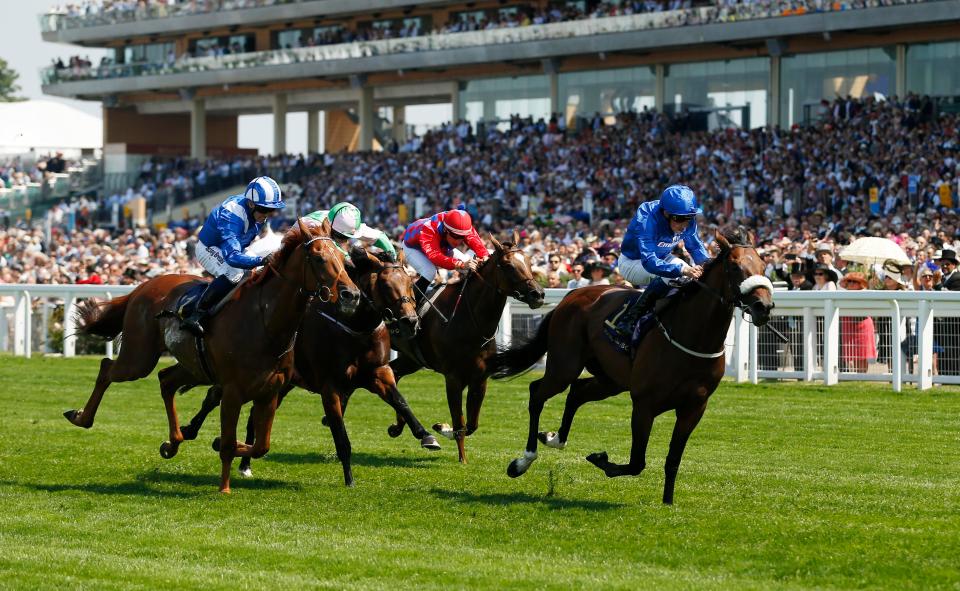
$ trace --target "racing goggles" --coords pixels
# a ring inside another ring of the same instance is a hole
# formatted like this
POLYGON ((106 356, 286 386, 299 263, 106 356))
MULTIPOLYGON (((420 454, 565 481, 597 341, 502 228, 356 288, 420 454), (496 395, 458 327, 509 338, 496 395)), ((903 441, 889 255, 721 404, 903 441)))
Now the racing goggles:
POLYGON ((696 217, 695 214, 691 215, 680 215, 670 214, 668 217, 670 221, 680 223, 687 223, 691 221, 696 217))

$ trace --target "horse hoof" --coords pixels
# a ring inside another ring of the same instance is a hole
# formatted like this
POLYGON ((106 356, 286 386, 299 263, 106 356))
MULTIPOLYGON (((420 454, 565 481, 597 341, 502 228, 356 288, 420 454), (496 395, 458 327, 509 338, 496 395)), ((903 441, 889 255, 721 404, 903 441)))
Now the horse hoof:
POLYGON ((79 420, 82 415, 82 410, 70 410, 63 412, 63 416, 73 425, 87 429, 88 429, 93 425, 85 425, 79 422, 79 420))
POLYGON ((601 469, 605 469, 605 468, 608 463, 608 455, 606 451, 602 452, 593 453, 587 456, 586 460, 601 469))
POLYGON ((329 421, 327 417, 328 416, 323 416, 321 420, 321 424, 324 426, 329 427, 329 421))
POLYGON ((396 438, 402 434, 404 427, 400 425, 393 424, 388 427, 387 430, 388 435, 392 438, 396 438))
POLYGON ((432 435, 426 435, 421 441, 421 447, 428 450, 433 451, 439 451, 441 448, 436 438, 432 435))
POLYGON ((212 443, 212 449, 216 452, 220 452, 221 448, 221 438, 219 437, 215 437, 212 443))
POLYGON ((449 424, 443 423, 437 423, 433 425, 433 429, 439 434, 444 437, 451 440, 455 439, 455 433, 453 429, 449 424))
POLYGON ((170 459, 177 455, 178 451, 178 446, 173 446, 170 441, 166 441, 161 444, 159 452, 162 458, 166 459, 170 459))
POLYGON ((514 459, 508 466, 507 471, 507 475, 511 478, 516 478, 522 475, 526 472, 526 468, 521 468, 521 463, 520 459, 514 459))
POLYGON ((249 467, 243 467, 239 468, 239 475, 245 478, 249 478, 253 477, 253 473, 251 468, 249 467))
POLYGON ((552 448, 561 450, 565 448, 565 442, 561 442, 556 432, 538 432, 538 440, 545 445, 552 448))

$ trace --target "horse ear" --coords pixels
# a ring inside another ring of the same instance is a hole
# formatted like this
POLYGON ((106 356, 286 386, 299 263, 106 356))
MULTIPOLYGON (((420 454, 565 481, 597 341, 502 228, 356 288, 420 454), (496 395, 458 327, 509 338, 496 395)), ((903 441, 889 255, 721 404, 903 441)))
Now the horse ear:
POLYGON ((721 252, 729 251, 731 247, 727 239, 722 234, 718 228, 715 232, 715 239, 721 248, 721 252))
POLYGON ((512 239, 515 246, 519 246, 520 238, 519 232, 515 227, 512 235, 512 239))
POLYGON ((364 249, 359 249, 370 263, 374 270, 379 271, 383 270, 384 266, 383 262, 376 256, 368 252, 364 249))
POLYGON ((297 219, 297 224, 302 235, 307 238, 312 237, 313 235, 312 231, 309 224, 305 224, 302 217, 297 219))
POLYGON ((331 232, 331 227, 332 229, 331 223, 328 218, 325 218, 322 223, 320 227, 320 235, 326 237, 330 236, 331 232))
POLYGON ((397 257, 397 262, 401 267, 406 265, 406 261, 405 252, 401 249, 398 254, 397 257))
POLYGON ((751 230, 747 230, 746 233, 748 243, 751 247, 755 245, 755 233, 751 230))
POLYGON ((496 251, 502 251, 503 247, 501 243, 497 240, 495 236, 491 233, 489 236, 491 241, 494 246, 496 251))

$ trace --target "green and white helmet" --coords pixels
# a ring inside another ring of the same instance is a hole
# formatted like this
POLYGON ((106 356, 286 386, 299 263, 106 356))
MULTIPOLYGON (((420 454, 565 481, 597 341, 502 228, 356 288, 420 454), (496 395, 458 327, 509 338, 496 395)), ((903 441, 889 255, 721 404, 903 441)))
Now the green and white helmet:
POLYGON ((345 202, 341 202, 333 206, 328 213, 328 218, 331 224, 332 230, 350 239, 357 238, 357 234, 362 224, 362 219, 360 210, 352 204, 345 202))

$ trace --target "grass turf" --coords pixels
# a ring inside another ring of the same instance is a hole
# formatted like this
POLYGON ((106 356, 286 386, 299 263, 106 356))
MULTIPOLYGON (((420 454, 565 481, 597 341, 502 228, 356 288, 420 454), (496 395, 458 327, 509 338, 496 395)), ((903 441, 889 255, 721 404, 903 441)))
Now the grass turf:
MULTIPOLYGON (((629 397, 625 396, 581 408, 566 451, 541 448, 540 458, 526 475, 514 481, 504 475, 508 462, 522 451, 526 430, 526 379, 490 385, 479 431, 467 440, 468 465, 458 465, 453 441, 437 454, 421 450, 408 430, 397 440, 385 435, 393 413, 365 390, 356 392, 347 416, 357 488, 345 489, 329 432, 318 423, 323 410, 317 396, 295 391, 278 414, 270 455, 254 464, 254 479, 233 478, 233 496, 217 494, 219 460, 208 444, 220 429, 215 413, 196 442, 185 444, 176 458, 164 461, 157 452, 167 428, 155 377, 108 389, 94 428, 86 431, 67 424, 60 412, 82 406, 91 390, 99 363, 93 358, 26 360, 0 356, 0 400, 5 414, 0 439, 0 588, 421 588, 635 589, 960 588, 960 443, 957 430, 960 396, 955 388, 895 394, 882 385, 722 384, 687 447, 673 508, 661 505, 664 458, 673 420, 666 414, 655 423, 643 476, 609 480, 582 458, 588 453, 607 449, 613 461, 625 462, 629 448, 629 397)), ((449 420, 440 378, 422 372, 401 382, 401 388, 424 424, 449 420)), ((201 389, 177 398, 182 420, 200 406, 201 389)), ((552 430, 558 425, 563 398, 549 402, 541 426, 552 430)))

